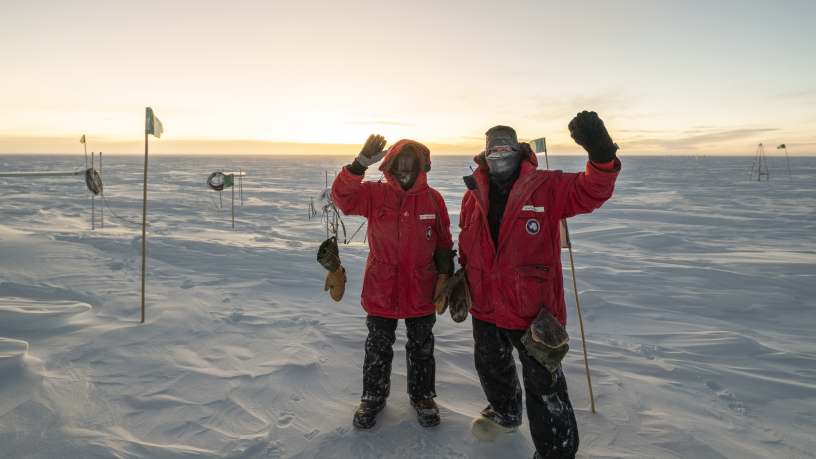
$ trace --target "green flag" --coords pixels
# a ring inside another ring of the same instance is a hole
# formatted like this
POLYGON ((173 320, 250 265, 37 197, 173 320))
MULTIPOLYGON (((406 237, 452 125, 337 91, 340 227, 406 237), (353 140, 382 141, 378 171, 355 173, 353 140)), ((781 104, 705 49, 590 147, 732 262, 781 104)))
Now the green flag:
POLYGON ((163 125, 159 119, 155 115, 151 107, 146 107, 146 122, 145 133, 160 138, 163 131, 163 125))

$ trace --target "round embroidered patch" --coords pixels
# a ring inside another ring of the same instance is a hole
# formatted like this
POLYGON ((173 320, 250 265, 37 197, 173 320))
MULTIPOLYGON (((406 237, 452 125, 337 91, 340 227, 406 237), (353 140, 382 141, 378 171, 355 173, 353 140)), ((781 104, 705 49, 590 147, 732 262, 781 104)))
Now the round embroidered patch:
POLYGON ((425 234, 427 240, 431 240, 432 236, 432 229, 429 225, 426 229, 425 234))
POLYGON ((539 233, 540 229, 540 224, 538 220, 534 218, 532 218, 526 221, 526 230, 528 234, 535 235, 539 233))

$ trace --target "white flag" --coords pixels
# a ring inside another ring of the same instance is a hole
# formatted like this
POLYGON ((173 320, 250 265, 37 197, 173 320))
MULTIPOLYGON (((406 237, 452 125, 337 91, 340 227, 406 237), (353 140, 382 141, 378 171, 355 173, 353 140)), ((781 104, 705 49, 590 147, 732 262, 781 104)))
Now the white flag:
POLYGON ((83 134, 80 140, 81 145, 86 143, 86 138, 84 134, 83 134))
POLYGON ((546 143, 546 139, 544 138, 539 138, 529 142, 533 144, 534 150, 536 153, 540 153, 548 151, 547 150, 546 143))
POLYGON ((163 125, 159 119, 155 115, 151 107, 146 107, 146 122, 145 133, 150 134, 158 138, 160 138, 163 131, 163 125))

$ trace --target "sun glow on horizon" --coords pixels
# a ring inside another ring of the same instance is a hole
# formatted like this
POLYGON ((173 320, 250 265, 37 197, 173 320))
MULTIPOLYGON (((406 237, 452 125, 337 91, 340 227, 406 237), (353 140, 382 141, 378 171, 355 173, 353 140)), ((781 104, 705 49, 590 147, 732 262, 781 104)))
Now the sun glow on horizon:
POLYGON ((617 3, 522 1, 500 7, 487 1, 462 4, 420 1, 415 4, 364 1, 345 5, 304 2, 282 5, 253 0, 237 5, 187 0, 131 4, 89 0, 80 4, 15 3, 0 18, 0 48, 8 65, 0 80, 0 152, 20 151, 22 139, 35 139, 24 152, 48 151, 56 138, 71 139, 85 133, 123 151, 140 140, 145 106, 151 105, 166 125, 165 138, 193 146, 201 142, 328 144, 358 144, 375 131, 389 139, 412 138, 423 143, 478 148, 486 129, 496 124, 512 124, 523 138, 544 136, 567 152, 577 151, 565 126, 577 110, 596 109, 615 138, 629 152, 676 153, 751 152, 755 143, 785 143, 816 154, 816 88, 809 76, 816 73, 816 41, 806 19, 816 14, 816 3, 792 1, 786 9, 759 4, 752 9, 716 4, 703 13, 695 6, 629 0, 617 3), (499 13, 505 24, 527 24, 511 30, 491 26, 499 13), (787 24, 770 35, 755 34, 770 23, 787 24), (94 28, 76 28, 88 17, 94 18, 94 28), (761 60, 767 72, 757 72, 757 59, 761 60), (537 25, 536 18, 547 18, 546 27, 537 25))

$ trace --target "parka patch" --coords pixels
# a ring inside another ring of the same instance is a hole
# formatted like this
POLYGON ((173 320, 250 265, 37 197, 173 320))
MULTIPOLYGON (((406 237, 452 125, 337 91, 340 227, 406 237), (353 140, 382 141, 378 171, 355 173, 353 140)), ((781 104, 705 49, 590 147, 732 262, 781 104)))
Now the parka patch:
POLYGON ((527 204, 529 205, 525 205, 522 207, 522 211, 530 211, 542 213, 546 211, 545 207, 541 206, 535 206, 531 205, 527 204))
POLYGON ((534 218, 532 218, 527 220, 526 225, 526 230, 528 234, 535 235, 539 233, 540 229, 540 224, 538 220, 534 218))
POLYGON ((420 220, 429 220, 434 219, 436 218, 436 214, 423 214, 419 215, 419 217, 420 220))

